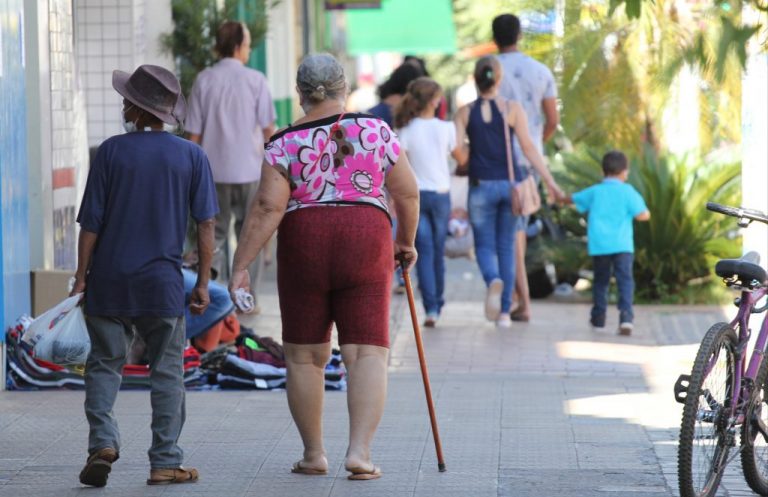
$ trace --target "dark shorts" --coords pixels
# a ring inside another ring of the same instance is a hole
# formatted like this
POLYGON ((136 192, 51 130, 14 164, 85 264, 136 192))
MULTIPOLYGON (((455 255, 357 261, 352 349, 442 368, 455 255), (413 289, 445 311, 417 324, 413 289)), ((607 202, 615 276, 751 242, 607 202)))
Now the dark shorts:
POLYGON ((391 227, 388 217, 382 210, 372 206, 305 207, 286 214, 278 230, 277 258, 278 288, 283 328, 282 337, 284 342, 298 344, 317 344, 330 342, 332 325, 336 323, 340 344, 361 344, 389 347, 389 308, 394 260, 391 227))

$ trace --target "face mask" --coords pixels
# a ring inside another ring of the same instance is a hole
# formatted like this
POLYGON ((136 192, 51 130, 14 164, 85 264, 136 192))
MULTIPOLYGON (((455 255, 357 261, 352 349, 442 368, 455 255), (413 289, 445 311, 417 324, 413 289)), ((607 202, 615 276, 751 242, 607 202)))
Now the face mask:
POLYGON ((121 120, 123 127, 127 133, 129 133, 137 131, 137 127, 135 122, 131 121, 126 121, 125 117, 125 113, 133 107, 131 104, 125 111, 121 111, 121 120))

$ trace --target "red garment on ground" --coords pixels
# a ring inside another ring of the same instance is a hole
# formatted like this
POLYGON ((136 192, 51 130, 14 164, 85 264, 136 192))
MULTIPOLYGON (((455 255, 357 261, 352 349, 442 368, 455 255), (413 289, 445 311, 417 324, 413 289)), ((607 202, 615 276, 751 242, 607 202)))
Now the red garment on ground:
POLYGON ((213 350, 221 343, 233 343, 240 333, 240 324, 235 315, 236 314, 230 314, 221 321, 217 323, 207 331, 192 339, 193 345, 199 350, 205 352, 213 350))

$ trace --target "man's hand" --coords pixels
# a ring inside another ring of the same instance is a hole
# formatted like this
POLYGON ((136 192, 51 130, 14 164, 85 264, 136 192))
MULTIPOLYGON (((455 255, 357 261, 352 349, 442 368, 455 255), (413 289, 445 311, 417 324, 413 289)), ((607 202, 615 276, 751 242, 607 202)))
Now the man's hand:
POLYGON ((70 297, 74 296, 74 295, 82 293, 85 291, 86 285, 85 277, 81 276, 75 275, 75 282, 72 289, 69 294, 70 297))
POLYGON ((195 315, 200 315, 204 313, 210 302, 209 292, 207 286, 195 286, 191 293, 190 304, 190 312, 195 315))

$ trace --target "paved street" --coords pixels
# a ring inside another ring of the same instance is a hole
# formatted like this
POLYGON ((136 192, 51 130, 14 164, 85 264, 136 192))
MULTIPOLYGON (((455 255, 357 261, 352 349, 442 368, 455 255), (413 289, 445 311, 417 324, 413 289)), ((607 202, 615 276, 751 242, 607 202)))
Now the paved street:
MULTIPOLYGON (((531 324, 515 324, 511 330, 498 330, 482 316, 483 285, 472 261, 450 261, 448 303, 437 329, 423 331, 448 472, 438 473, 405 296, 394 296, 392 312, 392 346, 390 387, 386 412, 374 446, 374 458, 385 474, 379 481, 348 481, 342 465, 346 442, 347 420, 344 393, 327 393, 325 425, 330 474, 326 476, 291 475, 289 468, 301 455, 300 440, 290 418, 284 392, 189 392, 187 405, 188 417, 181 443, 187 454, 187 465, 199 468, 202 479, 198 484, 148 488, 144 483, 149 470, 146 453, 150 440, 149 395, 145 392, 121 392, 116 410, 123 436, 123 450, 105 489, 83 489, 76 479, 85 457, 87 427, 82 411, 82 392, 6 392, 0 394, 0 497, 133 496, 282 496, 545 497, 562 496, 585 497, 654 497, 676 495, 676 438, 682 407, 673 401, 672 384, 679 374, 689 370, 699 340, 711 323, 724 319, 720 307, 638 307, 634 336, 626 338, 615 335, 616 311, 609 316, 610 333, 596 334, 587 327, 589 304, 548 301, 535 301, 531 324)), ((257 334, 279 335, 279 319, 273 282, 267 282, 260 304, 265 313, 252 321, 257 334)), ((727 471, 721 495, 751 495, 735 462, 727 471)))

